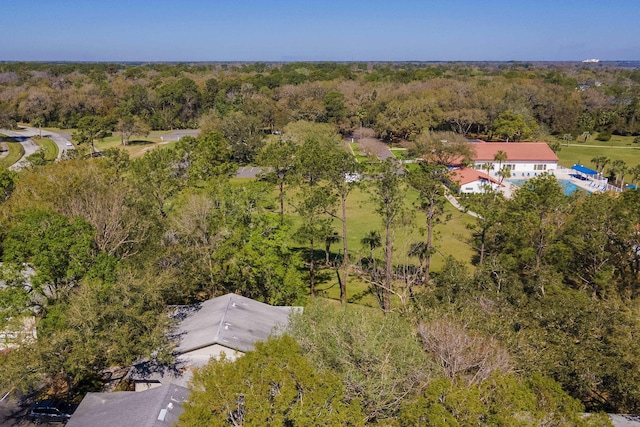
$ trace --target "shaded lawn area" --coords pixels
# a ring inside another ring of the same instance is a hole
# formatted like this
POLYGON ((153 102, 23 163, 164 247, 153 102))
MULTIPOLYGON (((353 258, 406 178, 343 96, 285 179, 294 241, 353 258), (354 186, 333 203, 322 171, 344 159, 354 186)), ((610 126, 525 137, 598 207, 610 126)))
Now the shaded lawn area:
MULTIPOLYGON (((451 218, 436 225, 434 235, 436 252, 432 258, 432 271, 439 271, 449 255, 471 267, 471 260, 474 253, 470 245, 471 233, 467 226, 475 221, 474 218, 457 210, 447 202, 442 219, 451 218)), ((372 230, 378 230, 384 243, 384 232, 382 222, 368 193, 363 188, 356 188, 349 196, 347 204, 347 241, 351 264, 369 256, 369 249, 361 244, 361 240, 372 230)), ((417 264, 417 258, 409 258, 407 254, 412 243, 425 240, 426 218, 424 213, 415 210, 414 205, 417 201, 417 192, 410 188, 407 192, 406 204, 407 210, 415 214, 411 225, 399 228, 395 230, 394 256, 394 264, 417 264)), ((377 306, 375 296, 366 293, 370 285, 363 279, 354 274, 349 277, 347 291, 348 300, 366 305, 377 306)), ((335 270, 325 268, 317 286, 318 292, 329 298, 339 299, 339 285, 335 270)), ((293 211, 292 203, 296 202, 297 196, 293 190, 287 194, 286 209, 287 220, 291 222, 293 233, 301 221, 293 211)), ((342 241, 331 244, 330 260, 335 260, 342 252, 342 241)), ((320 243, 316 249, 315 253, 319 263, 324 264, 324 243, 320 243)), ((384 249, 378 247, 374 252, 374 257, 382 262, 384 249)), ((341 222, 337 219, 333 222, 335 231, 341 234, 341 222)), ((306 257, 306 247, 298 243, 294 243, 306 257)), ((276 203, 273 211, 277 211, 276 203)), ((273 195, 277 197, 275 190, 273 195)))
POLYGON ((166 143, 161 143, 160 137, 153 136, 145 137, 138 137, 136 136, 132 137, 127 146, 123 146, 121 138, 119 135, 114 135, 95 142, 95 145, 98 150, 103 151, 109 148, 118 148, 124 150, 129 153, 130 157, 133 158, 141 156, 147 151, 154 148, 167 145, 166 143))

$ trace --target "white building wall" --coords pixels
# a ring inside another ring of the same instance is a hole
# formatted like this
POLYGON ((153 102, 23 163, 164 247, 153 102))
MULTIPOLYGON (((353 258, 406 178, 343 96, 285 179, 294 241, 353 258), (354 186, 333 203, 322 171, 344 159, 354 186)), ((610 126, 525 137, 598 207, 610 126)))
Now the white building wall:
POLYGON ((492 189, 495 190, 500 186, 498 184, 492 183, 486 180, 477 180, 470 183, 465 184, 460 186, 460 193, 470 194, 473 193, 481 193, 486 192, 487 188, 486 189, 487 184, 490 184, 492 189))
MULTIPOLYGON (((557 162, 544 161, 532 162, 517 162, 508 160, 503 163, 503 165, 511 165, 511 178, 530 178, 541 174, 541 173, 553 171, 558 167, 557 162)), ((499 163, 492 161, 493 167, 489 174, 493 177, 498 177, 498 169, 499 163)), ((482 169, 482 165, 488 162, 484 162, 476 161, 474 165, 475 170, 486 172, 486 169, 482 169)))

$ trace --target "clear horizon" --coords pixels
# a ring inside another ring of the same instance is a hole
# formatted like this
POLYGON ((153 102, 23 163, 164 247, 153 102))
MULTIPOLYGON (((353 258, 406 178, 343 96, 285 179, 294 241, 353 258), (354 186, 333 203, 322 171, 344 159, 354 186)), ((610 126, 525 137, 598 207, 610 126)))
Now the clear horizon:
POLYGON ((139 0, 100 2, 52 1, 32 0, 27 10, 16 2, 4 6, 10 19, 3 24, 3 40, 0 44, 0 61, 83 62, 285 62, 308 61, 371 62, 569 62, 595 58, 605 61, 640 61, 640 27, 636 22, 640 12, 640 2, 632 0, 611 1, 585 0, 518 2, 507 0, 490 0, 483 2, 464 0, 435 1, 401 0, 395 2, 355 0, 312 2, 239 0, 232 4, 220 1, 186 0, 179 4, 165 0, 149 2, 139 0))

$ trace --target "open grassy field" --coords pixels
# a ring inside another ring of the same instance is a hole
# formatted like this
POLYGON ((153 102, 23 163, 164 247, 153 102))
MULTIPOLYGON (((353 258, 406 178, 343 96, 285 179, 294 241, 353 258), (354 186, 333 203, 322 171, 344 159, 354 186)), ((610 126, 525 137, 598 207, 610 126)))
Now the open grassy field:
POLYGON ((11 138, 4 135, 0 134, 0 141, 5 143, 9 149, 8 154, 0 159, 0 166, 7 168, 16 163, 24 154, 24 149, 20 143, 15 141, 11 138))
MULTIPOLYGON (((446 257, 451 256, 470 266, 473 251, 468 242, 471 237, 468 225, 475 221, 473 217, 458 211, 447 202, 443 218, 449 219, 437 225, 435 231, 435 244, 436 252, 432 258, 432 271, 440 270, 446 257)), ((383 240, 384 236, 382 221, 375 211, 375 206, 366 190, 358 187, 349 196, 347 205, 348 247, 352 263, 369 255, 369 249, 361 244, 361 239, 373 230, 379 231, 383 240)), ((395 230, 395 264, 417 263, 417 259, 413 259, 407 256, 411 244, 425 239, 423 233, 426 221, 424 214, 415 210, 414 205, 417 201, 417 192, 409 188, 406 199, 406 209, 413 214, 410 223, 395 230)), ((349 300, 362 304, 376 306, 375 296, 366 293, 369 286, 364 279, 353 275, 349 280, 347 292, 349 300)), ((339 299, 339 286, 335 271, 327 269, 323 271, 323 279, 318 286, 318 291, 329 298, 339 299)), ((288 218, 295 228, 301 220, 295 215, 291 206, 295 203, 297 195, 291 191, 288 195, 288 218)), ((339 242, 331 246, 332 257, 341 252, 343 243, 339 242)), ((383 258, 383 248, 379 248, 374 251, 374 255, 378 260, 383 258)), ((336 219, 333 226, 341 234, 340 222, 336 219)))
MULTIPOLYGON (((640 164, 640 145, 633 143, 634 136, 621 136, 613 135, 611 141, 606 142, 598 141, 593 138, 588 139, 586 143, 572 141, 569 146, 562 145, 560 150, 557 154, 559 158, 559 163, 561 166, 570 167, 576 164, 581 164, 587 167, 594 167, 590 160, 595 157, 604 156, 612 160, 624 160, 626 164, 630 167, 640 164)), ((564 141, 557 141, 562 143, 564 141)))
POLYGON ((130 157, 134 158, 142 155, 147 151, 161 145, 165 145, 166 143, 162 141, 160 136, 134 137, 130 140, 129 145, 125 146, 122 145, 121 137, 118 135, 115 135, 96 141, 95 145, 96 149, 103 151, 109 148, 119 148, 129 152, 130 157))

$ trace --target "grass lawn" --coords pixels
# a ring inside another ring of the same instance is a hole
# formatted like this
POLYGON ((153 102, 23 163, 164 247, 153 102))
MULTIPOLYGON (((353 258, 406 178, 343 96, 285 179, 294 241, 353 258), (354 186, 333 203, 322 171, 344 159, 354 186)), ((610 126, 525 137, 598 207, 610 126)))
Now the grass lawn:
MULTIPOLYGON (((459 212, 447 202, 443 218, 450 218, 435 227, 435 253, 432 258, 432 271, 440 270, 446 257, 450 255, 470 266, 473 251, 468 243, 472 235, 466 226, 476 220, 472 216, 459 212)), ((347 242, 352 263, 369 255, 369 249, 363 246, 359 241, 372 230, 379 231, 384 241, 383 225, 368 194, 363 188, 356 188, 349 196, 347 206, 347 242)), ((412 205, 417 199, 417 191, 409 189, 406 200, 407 209, 415 213, 412 223, 395 231, 395 250, 394 263, 399 264, 417 263, 417 259, 408 257, 407 254, 411 244, 425 239, 423 232, 426 222, 424 214, 415 210, 412 205)), ((363 278, 351 275, 348 284, 347 295, 349 300, 360 304, 377 306, 377 301, 373 295, 366 293, 369 285, 363 278)), ((339 299, 339 286, 335 271, 328 269, 323 271, 323 279, 317 286, 319 292, 328 298, 339 299)), ((297 195, 292 191, 287 194, 288 218, 296 229, 301 220, 293 213, 291 206, 295 202, 297 195)), ((342 243, 338 242, 331 245, 331 258, 342 251, 342 243)), ((374 251, 374 255, 378 260, 383 258, 383 248, 379 248, 374 251)), ((334 223, 335 230, 341 234, 341 223, 336 219, 334 223)), ((324 245, 317 249, 323 251, 324 245)))
POLYGON ((40 139, 34 138, 35 143, 44 149, 45 156, 45 160, 52 161, 56 159, 59 151, 58 147, 52 139, 48 138, 44 138, 40 139))
POLYGON ((4 157, 0 158, 0 166, 6 168, 10 167, 18 161, 24 154, 24 149, 20 143, 13 141, 15 140, 4 135, 0 134, 0 142, 5 142, 9 150, 8 154, 4 157))
POLYGON ((149 150, 160 146, 164 146, 167 144, 162 142, 161 138, 156 136, 150 137, 132 137, 132 138, 127 146, 122 145, 121 137, 118 135, 114 135, 95 142, 96 149, 103 151, 109 148, 117 148, 122 149, 128 152, 131 158, 139 157, 149 150))
POLYGON ((407 150, 403 148, 391 148, 390 150, 394 157, 399 160, 403 160, 406 158, 407 150))
POLYGON ((371 161, 371 158, 360 151, 357 143, 353 142, 351 142, 350 144, 349 142, 352 151, 358 163, 366 163, 371 161))
MULTIPOLYGON (((634 136, 621 136, 613 135, 610 141, 606 142, 598 141, 593 138, 591 138, 585 143, 575 141, 570 143, 570 146, 562 145, 560 150, 557 154, 559 158, 559 163, 561 166, 570 167, 577 163, 591 168, 595 165, 591 163, 591 159, 595 157, 605 156, 613 161, 616 160, 624 160, 628 167, 633 167, 640 164, 640 146, 633 143, 634 136)), ((563 141, 558 142, 563 143, 563 141)))

